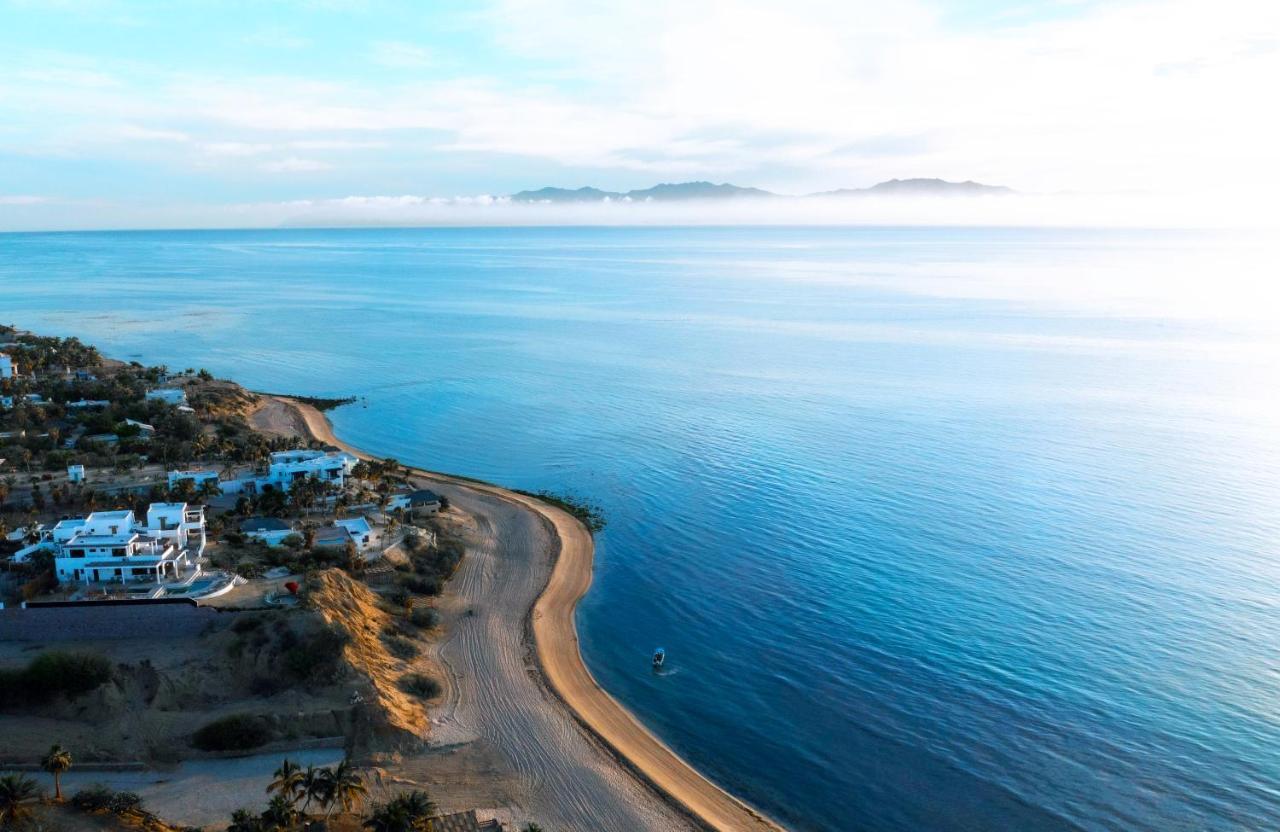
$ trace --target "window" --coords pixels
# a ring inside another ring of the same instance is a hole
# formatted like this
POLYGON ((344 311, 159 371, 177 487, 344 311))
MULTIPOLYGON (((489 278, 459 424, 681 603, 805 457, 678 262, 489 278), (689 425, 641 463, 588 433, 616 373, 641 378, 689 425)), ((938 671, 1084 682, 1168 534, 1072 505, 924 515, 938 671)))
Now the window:
POLYGON ((123 547, 112 548, 111 554, 115 557, 124 557, 127 553, 127 549, 123 547))

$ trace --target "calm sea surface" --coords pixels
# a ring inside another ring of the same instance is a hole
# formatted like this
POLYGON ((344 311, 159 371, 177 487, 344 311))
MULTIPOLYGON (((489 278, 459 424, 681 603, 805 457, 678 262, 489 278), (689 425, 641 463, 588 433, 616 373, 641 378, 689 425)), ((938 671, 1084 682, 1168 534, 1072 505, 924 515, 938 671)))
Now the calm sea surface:
POLYGON ((1257 240, 1160 233, 974 229, 490 229, 129 233, 0 235, 0 321, 95 342, 116 357, 208 369, 262 390, 363 397, 332 414, 339 434, 373 453, 520 487, 570 490, 601 503, 610 520, 599 546, 596 583, 578 613, 587 661, 601 682, 712 778, 800 830, 1088 830, 1273 829, 1280 825, 1280 350, 1276 253, 1257 240), (652 674, 649 651, 666 646, 669 672, 652 674))

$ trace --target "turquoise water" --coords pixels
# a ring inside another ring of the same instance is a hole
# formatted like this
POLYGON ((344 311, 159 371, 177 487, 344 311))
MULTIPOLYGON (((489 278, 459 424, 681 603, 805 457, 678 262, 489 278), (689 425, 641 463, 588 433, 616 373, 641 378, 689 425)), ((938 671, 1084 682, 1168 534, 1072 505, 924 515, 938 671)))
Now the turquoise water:
POLYGON ((1254 829, 1280 826, 1280 416, 1276 411, 1280 358, 1274 252, 1261 241, 1169 233, 979 229, 483 229, 0 235, 0 321, 95 341, 116 356, 209 369, 263 390, 364 397, 333 415, 338 432, 358 445, 405 461, 529 488, 570 489, 601 502, 610 520, 599 546, 597 580, 578 614, 587 661, 604 685, 713 778, 798 829, 1254 829), (667 672, 653 675, 648 654, 658 644, 668 649, 667 672))

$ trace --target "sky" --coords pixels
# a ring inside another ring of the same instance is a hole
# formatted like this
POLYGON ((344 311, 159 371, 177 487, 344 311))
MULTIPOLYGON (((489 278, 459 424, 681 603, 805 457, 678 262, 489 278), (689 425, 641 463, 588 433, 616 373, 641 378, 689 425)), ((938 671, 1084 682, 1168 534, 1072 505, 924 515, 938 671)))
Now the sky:
POLYGON ((918 176, 1008 185, 1027 195, 1113 196, 1156 207, 1177 202, 1260 207, 1280 185, 1280 109, 1273 104, 1280 75, 1280 4, 1272 0, 719 0, 491 0, 412 2, 381 0, 280 0, 276 2, 105 0, 0 0, 0 229, 278 224, 302 216, 373 222, 511 217, 503 195, 547 185, 623 190, 703 178, 798 194, 918 176))

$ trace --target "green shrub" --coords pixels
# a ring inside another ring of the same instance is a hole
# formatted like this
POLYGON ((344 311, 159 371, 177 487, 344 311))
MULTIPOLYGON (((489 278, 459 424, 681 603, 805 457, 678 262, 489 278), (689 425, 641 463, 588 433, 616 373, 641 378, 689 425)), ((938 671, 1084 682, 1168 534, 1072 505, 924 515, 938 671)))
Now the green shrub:
POLYGON ((71 799, 71 804, 82 811, 91 812, 106 810, 114 797, 114 792, 102 784, 93 784, 82 789, 74 794, 71 799))
POLYGON ((116 792, 101 784, 94 784, 77 792, 71 799, 72 805, 81 810, 87 812, 109 811, 116 814, 121 814, 141 808, 142 800, 136 793, 125 791, 116 792))
POLYGON ((264 720, 257 716, 246 714, 235 714, 207 724, 196 731, 192 737, 192 744, 200 750, 213 751, 248 750, 262 745, 271 739, 271 733, 264 720))
POLYGON ((419 653, 418 647, 412 642, 407 639, 397 635, 393 635, 383 634, 382 639, 389 653, 399 659, 407 661, 416 657, 419 653))
POLYGON ((114 794, 111 799, 108 808, 112 812, 118 814, 122 814, 129 811, 140 809, 142 804, 142 799, 138 794, 126 791, 119 791, 114 794))
POLYGON ((43 653, 32 660, 25 669, 0 671, 0 703, 15 704, 24 702, 37 703, 62 695, 73 698, 93 690, 112 678, 112 665, 106 658, 96 654, 51 651, 43 653))
POLYGON ((403 691, 424 700, 433 698, 441 693, 442 688, 439 682, 428 676, 418 673, 409 673, 400 678, 399 685, 403 691))
POLYGON ((397 575, 397 583, 402 587, 413 593, 431 596, 439 595, 441 588, 439 580, 435 578, 417 574, 397 575))
POLYGON ((301 680, 322 678, 334 674, 338 669, 343 649, 350 639, 347 633, 333 626, 324 626, 308 637, 299 636, 291 630, 284 630, 280 634, 284 667, 294 677, 301 680))
POLYGON ((410 622, 421 629, 430 629, 435 627, 439 622, 439 614, 437 610, 431 607, 425 606, 416 606, 412 610, 409 616, 410 622))

